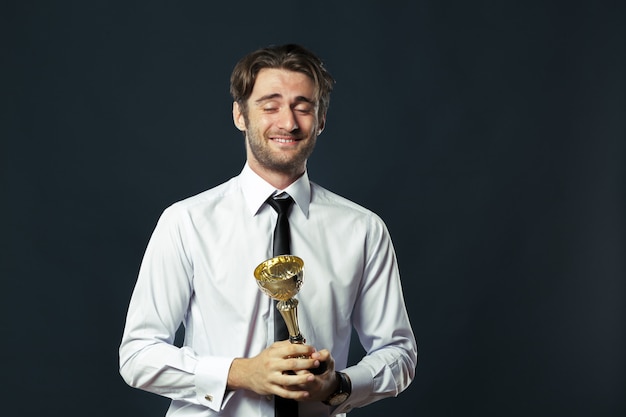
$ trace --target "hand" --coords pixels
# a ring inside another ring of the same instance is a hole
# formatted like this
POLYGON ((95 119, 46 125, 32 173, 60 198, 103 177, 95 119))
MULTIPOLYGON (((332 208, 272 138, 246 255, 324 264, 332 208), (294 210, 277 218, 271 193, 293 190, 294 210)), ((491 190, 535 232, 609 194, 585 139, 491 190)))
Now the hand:
POLYGON ((312 346, 301 344, 292 344, 287 341, 280 341, 273 344, 254 357, 250 358, 237 358, 232 363, 228 378, 228 388, 232 390, 237 389, 247 389, 261 395, 275 395, 296 400, 306 399, 311 395, 308 389, 316 387, 320 384, 315 382, 315 376, 308 370, 319 367, 320 362, 331 355, 327 353, 316 352, 312 346))
POLYGON ((335 372, 335 363, 331 353, 325 349, 318 352, 313 352, 310 359, 315 359, 316 363, 323 364, 320 368, 311 369, 298 372, 304 374, 308 373, 307 382, 299 386, 299 389, 308 393, 302 400, 305 401, 321 401, 325 400, 333 393, 337 390, 339 382, 335 372), (315 372, 315 369, 325 368, 323 372, 315 372))

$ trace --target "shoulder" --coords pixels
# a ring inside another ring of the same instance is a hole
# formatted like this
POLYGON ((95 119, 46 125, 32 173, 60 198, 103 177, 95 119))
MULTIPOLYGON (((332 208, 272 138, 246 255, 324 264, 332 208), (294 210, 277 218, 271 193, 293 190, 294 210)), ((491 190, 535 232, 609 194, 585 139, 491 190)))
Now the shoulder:
POLYGON ((316 184, 312 183, 312 195, 309 213, 309 219, 313 225, 323 225, 326 234, 339 242, 343 242, 348 246, 360 241, 364 243, 363 248, 372 256, 392 250, 391 236, 386 224, 378 214, 359 204, 316 184))
POLYGON ((325 188, 316 183, 311 182, 311 202, 312 206, 317 207, 334 212, 339 215, 348 215, 353 218, 367 219, 369 221, 377 223, 383 223, 382 219, 375 213, 371 210, 351 200, 325 188))
POLYGON ((234 177, 229 180, 221 184, 192 196, 180 200, 172 204, 165 209, 162 216, 165 217, 174 217, 189 216, 193 217, 198 213, 203 213, 221 204, 224 200, 236 195, 240 194, 240 190, 238 177, 234 177))

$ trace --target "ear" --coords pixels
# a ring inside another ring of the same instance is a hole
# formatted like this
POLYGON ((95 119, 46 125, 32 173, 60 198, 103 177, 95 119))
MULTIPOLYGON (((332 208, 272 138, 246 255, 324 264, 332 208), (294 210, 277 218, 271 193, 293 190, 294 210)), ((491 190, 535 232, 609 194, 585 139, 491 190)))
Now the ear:
POLYGON ((236 127, 241 131, 246 131, 246 128, 245 119, 238 103, 237 102, 233 102, 233 108, 232 112, 233 116, 233 120, 236 127))
POLYGON ((326 119, 326 115, 324 114, 320 119, 318 126, 317 135, 319 136, 323 131, 325 127, 326 119))

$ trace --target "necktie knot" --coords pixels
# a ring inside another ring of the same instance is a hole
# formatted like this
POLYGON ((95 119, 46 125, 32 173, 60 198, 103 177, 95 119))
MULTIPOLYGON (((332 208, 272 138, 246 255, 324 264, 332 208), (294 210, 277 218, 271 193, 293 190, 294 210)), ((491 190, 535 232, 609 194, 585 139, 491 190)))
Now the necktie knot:
POLYGON ((287 195, 283 198, 271 197, 267 199, 267 203, 277 212, 279 216, 287 214, 291 206, 294 202, 291 196, 287 195))

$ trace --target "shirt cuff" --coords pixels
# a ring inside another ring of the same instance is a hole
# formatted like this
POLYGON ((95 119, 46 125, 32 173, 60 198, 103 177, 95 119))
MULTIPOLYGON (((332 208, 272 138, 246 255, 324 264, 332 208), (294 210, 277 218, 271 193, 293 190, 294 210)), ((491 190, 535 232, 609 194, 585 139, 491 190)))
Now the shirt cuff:
POLYGON ((333 415, 342 413, 346 413, 363 403, 371 395, 373 388, 373 378, 369 370, 365 367, 353 366, 341 371, 342 372, 347 374, 351 381, 351 393, 348 399, 342 404, 332 411, 333 415))
POLYGON ((221 410, 232 396, 232 392, 226 392, 228 375, 232 362, 235 358, 227 357, 210 357, 206 358, 199 358, 195 371, 196 396, 199 403, 217 412, 221 410))

